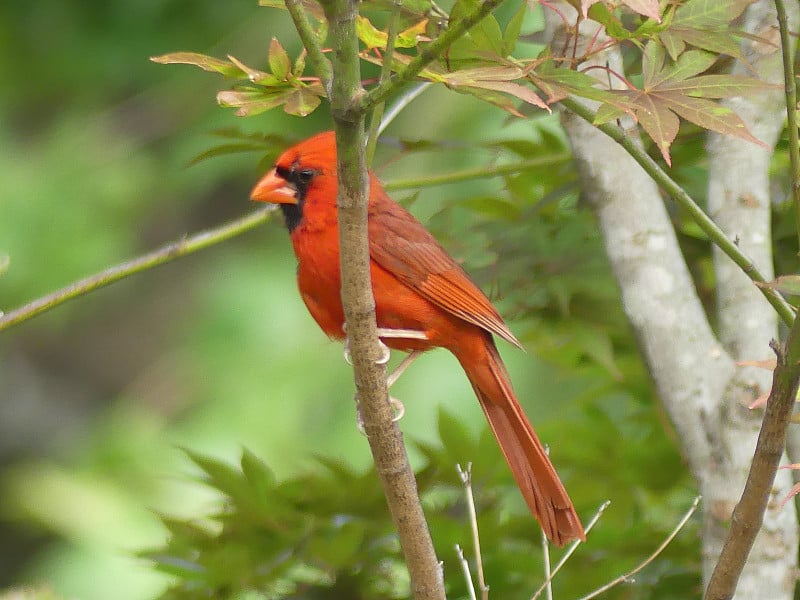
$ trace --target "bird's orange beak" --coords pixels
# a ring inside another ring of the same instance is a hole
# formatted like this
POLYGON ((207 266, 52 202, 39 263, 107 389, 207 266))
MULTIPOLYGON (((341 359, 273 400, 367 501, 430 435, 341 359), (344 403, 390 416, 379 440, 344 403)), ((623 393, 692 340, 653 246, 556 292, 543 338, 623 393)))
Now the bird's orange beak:
POLYGON ((297 190, 288 182, 283 178, 277 175, 276 170, 272 169, 258 182, 251 192, 250 197, 251 200, 278 204, 297 204, 297 200, 296 196, 297 190))

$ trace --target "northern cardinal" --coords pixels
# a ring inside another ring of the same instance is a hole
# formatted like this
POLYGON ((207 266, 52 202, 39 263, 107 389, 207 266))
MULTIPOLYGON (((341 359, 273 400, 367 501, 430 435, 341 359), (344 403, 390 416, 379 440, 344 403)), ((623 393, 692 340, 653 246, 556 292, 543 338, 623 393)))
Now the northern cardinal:
MULTIPOLYGON (((368 223, 371 276, 378 328, 420 331, 426 339, 382 338, 387 347, 407 352, 443 347, 453 353, 462 366, 475 391, 485 415, 528 506, 550 540, 560 546, 573 539, 585 540, 585 533, 571 501, 543 447, 516 398, 507 370, 496 348, 492 334, 521 347, 489 300, 416 218, 387 196, 376 176, 370 172, 368 223)), ((283 153, 269 172, 257 184, 250 195, 252 200, 280 204, 298 262, 298 288, 313 318, 328 336, 339 339, 345 338, 343 309, 340 294, 340 273, 337 210, 337 158, 334 132, 323 132, 301 142, 283 153)))

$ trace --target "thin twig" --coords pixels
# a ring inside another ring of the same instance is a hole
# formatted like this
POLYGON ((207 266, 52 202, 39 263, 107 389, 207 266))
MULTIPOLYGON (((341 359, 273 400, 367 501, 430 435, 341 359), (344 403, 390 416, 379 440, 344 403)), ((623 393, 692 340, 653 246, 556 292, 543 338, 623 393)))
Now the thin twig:
POLYGON ((434 84, 430 82, 420 82, 402 95, 393 103, 383 117, 376 135, 380 136, 394 119, 415 99, 419 96, 429 87, 434 84))
MULTIPOLYGON (((387 32, 387 43, 385 51, 383 55, 383 61, 379 82, 384 83, 389 80, 392 71, 391 66, 393 59, 396 39, 399 28, 399 16, 402 5, 402 0, 394 0, 389 18, 387 32)), ((372 164, 382 122, 385 106, 385 100, 376 104, 373 108, 370 123, 370 130, 368 135, 366 153, 366 158, 368 167, 372 164)))
POLYGON ((300 38, 308 54, 309 61, 320 80, 326 92, 326 94, 330 99, 332 76, 331 65, 327 58, 325 58, 313 28, 308 18, 302 5, 302 0, 285 0, 285 4, 294 24, 300 38))
POLYGON ((788 19, 785 6, 783 0, 774 0, 780 32, 787 114, 787 126, 789 141, 789 152, 791 168, 791 190, 795 211, 796 224, 798 239, 800 239, 800 151, 798 134, 796 84, 794 70, 793 45, 795 43, 789 30, 788 19))
POLYGON ((0 314, 0 332, 58 306, 69 300, 107 286, 124 278, 214 245, 243 233, 265 222, 276 207, 268 206, 218 227, 185 237, 141 256, 106 269, 98 273, 72 283, 56 291, 34 300, 4 315, 0 314))
POLYGON ((620 583, 629 582, 633 576, 655 560, 671 542, 685 525, 697 509, 702 496, 697 496, 694 500, 691 507, 668 536, 650 556, 630 571, 618 577, 587 595, 580 598, 579 600, 589 600, 598 596, 620 583))
POLYGON ((544 567, 546 600, 553 600, 552 587, 552 578, 551 561, 549 543, 547 537, 544 532, 542 529, 541 534, 541 541, 543 553, 544 567))
MULTIPOLYGON (((738 247, 714 222, 680 185, 670 178, 656 162, 619 127, 611 123, 593 125, 621 145, 628 153, 662 189, 685 210, 708 237, 717 246, 754 282, 766 282, 765 278, 753 263, 738 247)), ((791 326, 795 318, 794 310, 777 291, 759 286, 759 289, 776 311, 786 325, 791 326)), ((559 102, 566 108, 588 122, 593 124, 595 115, 592 110, 574 98, 565 98, 559 102)))
POLYGON ((480 546, 480 541, 474 497, 471 482, 471 472, 472 464, 470 461, 467 465, 466 470, 462 469, 461 465, 457 465, 456 467, 464 487, 468 510, 476 561, 478 582, 482 600, 488 600, 488 595, 489 587, 486 585, 482 560, 482 554, 480 546))
MULTIPOLYGON (((33 300, 3 315, 0 310, 0 332, 56 307, 67 301, 104 287, 119 280, 205 248, 244 233, 266 221, 274 207, 265 207, 245 216, 215 228, 175 241, 153 251, 74 282, 60 289, 33 300)), ((560 154, 502 165, 463 170, 436 176, 390 181, 383 186, 387 191, 410 189, 455 183, 474 179, 494 177, 545 166, 561 164, 571 159, 567 154, 560 154)), ((7 266, 7 257, 1 257, 0 266, 7 266)), ((384 123, 391 117, 391 109, 384 119, 384 123)))
MULTIPOLYGON (((544 581, 531 598, 531 600, 536 600, 547 587, 552 580, 557 574, 576 550, 583 542, 580 540, 575 540, 570 546, 553 569, 548 578, 544 581)), ((603 502, 585 527, 585 533, 587 536, 599 520, 603 513, 611 503, 610 499, 603 502)))
POLYGON ((462 570, 466 582, 470 600, 477 600, 476 593, 468 562, 465 557, 462 549, 460 545, 456 543, 455 547, 462 570))
POLYGON ((392 78, 378 85, 369 91, 369 93, 362 97, 358 107, 363 111, 368 110, 398 90, 406 83, 414 78, 430 63, 441 56, 448 47, 486 17, 504 1, 502 0, 485 0, 471 13, 454 23, 450 22, 448 28, 429 44, 412 60, 392 78))
POLYGON ((384 189, 388 191, 411 189, 456 183, 476 179, 489 178, 522 172, 529 169, 560 165, 571 161, 572 157, 567 154, 555 154, 528 160, 505 164, 467 169, 439 175, 434 175, 408 179, 388 181, 384 185, 384 189))

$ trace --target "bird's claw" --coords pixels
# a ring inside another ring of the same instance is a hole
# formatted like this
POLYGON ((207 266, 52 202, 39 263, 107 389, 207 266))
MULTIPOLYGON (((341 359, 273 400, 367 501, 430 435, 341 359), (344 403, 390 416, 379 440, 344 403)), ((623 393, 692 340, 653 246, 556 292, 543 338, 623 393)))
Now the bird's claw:
MULTIPOLYGON (((394 416, 392 418, 392 422, 396 423, 402 419, 405 413, 405 408, 403 403, 396 398, 389 396, 388 400, 394 412, 394 416)), ((356 404, 357 424, 357 429, 362 435, 367 436, 363 418, 361 412, 357 393, 354 398, 356 404)))
POLYGON ((347 364, 351 366, 353 365, 352 358, 349 347, 349 338, 345 338, 343 351, 344 359, 347 364))
POLYGON ((374 362, 379 365, 384 365, 388 363, 391 357, 391 352, 389 348, 379 339, 378 342, 382 352, 382 356, 374 362))
POLYGON ((391 405, 395 412, 395 414, 391 421, 396 422, 401 420, 405 413, 405 408, 403 403, 399 400, 395 398, 390 396, 389 401, 391 405))
MULTIPOLYGON (((382 356, 376 360, 376 364, 383 365, 388 363, 391 357, 391 351, 383 342, 380 338, 393 338, 416 339, 428 340, 426 332, 413 330, 401 329, 377 328, 379 340, 378 341, 382 352, 382 356)), ((345 361, 351 366, 353 365, 350 349, 350 345, 349 336, 345 335, 343 352, 345 361)), ((347 333, 347 326, 346 322, 342 324, 342 329, 345 334, 347 333)))

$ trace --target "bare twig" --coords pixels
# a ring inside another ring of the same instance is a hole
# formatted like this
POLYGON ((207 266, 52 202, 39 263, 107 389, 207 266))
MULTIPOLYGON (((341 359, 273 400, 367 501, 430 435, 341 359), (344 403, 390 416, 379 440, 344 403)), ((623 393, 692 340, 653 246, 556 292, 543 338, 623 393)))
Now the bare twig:
POLYGON ((651 555, 633 569, 579 599, 580 600, 589 600, 597 597, 608 590, 621 583, 629 582, 634 575, 639 572, 659 556, 685 525, 694 513, 698 507, 701 497, 697 495, 690 508, 672 531, 651 555))
POLYGON ((466 169, 454 172, 415 178, 390 181, 384 184, 384 189, 388 191, 411 189, 456 183, 476 179, 481 179, 501 176, 524 171, 528 169, 560 165, 572 160, 571 156, 567 154, 554 154, 552 155, 506 164, 496 165, 466 169))
POLYGON ((471 482, 471 474, 472 462, 467 464, 466 469, 462 469, 461 465, 457 465, 456 467, 464 487, 468 510, 475 554, 478 582, 482 600, 487 600, 489 588, 486 584, 482 560, 482 554, 480 546, 480 540, 473 492, 471 482))
POLYGON ((116 265, 90 276, 72 283, 56 291, 32 301, 4 315, 0 312, 0 332, 58 306, 69 300, 86 294, 94 290, 102 288, 122 279, 214 245, 243 233, 265 222, 276 207, 268 206, 218 227, 185 237, 139 257, 116 265))
POLYGON ((430 82, 420 82, 403 94, 390 106, 388 111, 384 115, 378 128, 377 135, 379 136, 400 113, 415 99, 419 96, 429 87, 434 84, 430 82))
POLYGON ((470 600, 477 600, 476 592, 472 578, 468 562, 464 555, 463 551, 460 545, 456 543, 455 547, 462 570, 466 582, 470 600))
POLYGON ((553 575, 552 575, 550 551, 548 540, 543 530, 541 531, 541 541, 543 553, 544 566, 545 582, 544 588, 547 600, 553 600, 552 585, 552 581, 553 575))
MULTIPOLYGON (((402 4, 402 0, 394 0, 389 18, 387 33, 387 43, 385 51, 383 55, 383 61, 379 82, 383 83, 387 82, 391 75, 395 44, 399 28, 399 15, 402 4)), ((367 142, 366 154, 367 166, 371 165, 374 157, 374 154, 381 128, 385 106, 385 100, 376 104, 372 111, 370 123, 370 129, 367 142)))
MULTIPOLYGON (((576 550, 583 542, 579 540, 574 540, 546 579, 532 596, 531 600, 536 600, 549 585, 552 580, 561 569, 576 550)), ((585 534, 588 535, 600 518, 611 502, 607 500, 599 507, 594 515, 590 520, 585 527, 585 534)))

